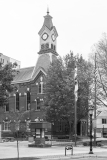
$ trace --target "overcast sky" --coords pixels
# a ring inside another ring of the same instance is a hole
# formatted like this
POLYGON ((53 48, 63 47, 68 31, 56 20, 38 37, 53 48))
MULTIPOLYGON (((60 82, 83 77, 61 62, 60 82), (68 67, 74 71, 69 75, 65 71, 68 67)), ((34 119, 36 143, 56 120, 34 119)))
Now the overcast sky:
POLYGON ((44 21, 44 17, 47 11, 47 5, 49 8, 50 14, 53 18, 53 23, 56 28, 58 32, 57 45, 57 51, 61 57, 65 55, 71 50, 74 54, 78 53, 83 55, 83 57, 87 58, 89 53, 90 53, 93 45, 98 42, 102 35, 102 33, 107 32, 107 0, 0 0, 0 52, 10 57, 21 61, 21 67, 25 67, 34 66, 36 62, 38 56, 37 52, 39 51, 39 37, 38 33, 42 26, 44 21))

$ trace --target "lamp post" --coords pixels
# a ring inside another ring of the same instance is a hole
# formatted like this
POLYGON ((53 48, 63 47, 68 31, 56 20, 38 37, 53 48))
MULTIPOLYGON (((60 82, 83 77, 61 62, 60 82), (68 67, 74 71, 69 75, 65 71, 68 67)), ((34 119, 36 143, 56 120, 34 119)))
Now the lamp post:
POLYGON ((90 150, 89 154, 93 154, 92 147, 92 120, 93 108, 91 108, 89 109, 90 119, 90 150))
POLYGON ((103 134, 103 138, 104 136, 104 124, 103 127, 103 133, 102 131, 103 134))

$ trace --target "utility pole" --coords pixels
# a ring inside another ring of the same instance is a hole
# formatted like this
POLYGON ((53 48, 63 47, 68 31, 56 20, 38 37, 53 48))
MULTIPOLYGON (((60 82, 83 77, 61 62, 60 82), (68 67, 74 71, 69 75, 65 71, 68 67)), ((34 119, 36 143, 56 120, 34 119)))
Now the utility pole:
POLYGON ((96 52, 95 55, 95 71, 94 75, 95 73, 94 77, 95 89, 95 93, 94 97, 95 95, 94 100, 94 118, 95 122, 94 133, 94 146, 96 146, 96 80, 97 78, 96 67, 97 69, 96 64, 96 52))

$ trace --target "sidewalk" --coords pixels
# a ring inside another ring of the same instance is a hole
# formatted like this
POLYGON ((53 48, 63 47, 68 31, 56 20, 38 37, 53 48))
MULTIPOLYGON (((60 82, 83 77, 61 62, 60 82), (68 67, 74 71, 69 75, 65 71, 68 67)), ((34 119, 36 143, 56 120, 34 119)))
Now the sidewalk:
MULTIPOLYGON (((71 150, 67 150, 66 153, 66 157, 65 154, 65 146, 54 146, 46 148, 40 148, 28 147, 28 142, 21 141, 20 143, 19 141, 19 152, 20 158, 23 157, 29 157, 40 158, 41 160, 46 159, 55 159, 57 160, 59 158, 60 160, 63 159, 67 159, 69 160, 70 157, 74 158, 78 158, 81 157, 81 158, 85 156, 90 157, 90 156, 99 157, 106 157, 107 159, 107 146, 101 147, 94 147, 93 150, 94 154, 88 154, 90 149, 89 146, 83 147, 85 146, 81 146, 73 147, 73 155, 71 155, 71 150)), ((17 157, 17 143, 15 142, 7 142, 3 143, 0 143, 0 159, 7 158, 13 158, 17 157)))

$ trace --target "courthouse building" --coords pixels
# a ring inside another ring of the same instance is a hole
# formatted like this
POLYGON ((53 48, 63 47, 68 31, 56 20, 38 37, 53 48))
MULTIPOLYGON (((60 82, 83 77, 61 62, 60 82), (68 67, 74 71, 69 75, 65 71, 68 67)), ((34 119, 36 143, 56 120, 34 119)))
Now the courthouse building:
MULTIPOLYGON (((53 24, 52 22, 52 18, 49 14, 49 11, 47 11, 47 15, 45 16, 44 17, 44 21, 43 25, 38 34, 40 39, 39 44, 38 59, 36 65, 32 67, 18 69, 19 72, 16 75, 12 83, 17 89, 13 92, 9 94, 9 102, 4 108, 0 109, 0 124, 2 132, 2 136, 6 136, 13 135, 13 133, 17 130, 21 131, 22 132, 29 132, 29 122, 32 121, 43 121, 44 119, 44 114, 42 110, 41 111, 41 106, 44 107, 43 104, 45 96, 44 90, 45 82, 45 78, 49 67, 52 62, 57 59, 58 54, 57 51, 57 40, 58 34, 56 28, 53 24)), ((69 125, 68 123, 59 121, 60 122, 54 122, 52 130, 55 134, 60 135, 64 135, 69 134, 69 125)), ((81 134, 83 130, 85 129, 81 129, 81 134)), ((86 130, 85 132, 82 134, 86 134, 86 130)), ((82 124, 81 128, 83 128, 82 124)), ((80 124, 79 127, 80 128, 80 124)))
POLYGON ((57 50, 57 40, 58 34, 56 29, 52 22, 52 18, 49 14, 49 12, 47 9, 47 14, 48 15, 44 16, 44 21, 43 25, 38 34, 39 34, 40 42, 39 40, 40 45, 38 54, 39 54, 37 62, 35 66, 26 68, 21 68, 17 70, 19 71, 17 74, 14 79, 12 83, 17 89, 13 92, 9 94, 9 103, 4 107, 6 108, 1 109, 0 114, 0 120, 2 131, 2 135, 7 135, 12 133, 17 129, 21 131, 29 131, 29 123, 30 121, 43 120, 44 116, 44 115, 41 110, 41 105, 43 108, 43 104, 45 93, 44 94, 45 77, 51 62, 56 59, 58 55, 57 50))

